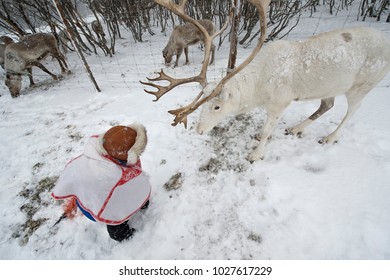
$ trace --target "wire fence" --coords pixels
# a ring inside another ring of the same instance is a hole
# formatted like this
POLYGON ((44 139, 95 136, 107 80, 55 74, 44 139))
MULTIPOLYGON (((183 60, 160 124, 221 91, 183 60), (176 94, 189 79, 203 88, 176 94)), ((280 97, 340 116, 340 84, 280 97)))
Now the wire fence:
MULTIPOLYGON (((190 65, 184 67, 184 55, 181 57, 178 68, 165 67, 161 52, 168 40, 169 32, 167 36, 161 33, 157 33, 154 35, 148 35, 143 43, 135 42, 130 35, 126 38, 118 41, 117 53, 111 58, 104 56, 98 56, 90 60, 91 67, 97 75, 97 80, 110 81, 109 87, 114 88, 143 88, 138 81, 153 76, 154 72, 162 70, 176 77, 184 75, 197 75, 200 70, 201 63, 203 59, 203 53, 197 45, 193 46, 189 48, 190 65)), ((374 19, 369 19, 363 22, 358 20, 356 15, 359 5, 355 4, 348 9, 339 12, 335 15, 330 15, 326 6, 321 6, 324 8, 311 15, 303 14, 297 27, 288 34, 285 39, 290 40, 302 39, 312 35, 338 28, 342 28, 354 26, 368 26, 375 27, 386 32, 390 33, 390 25, 383 22, 379 22, 374 19)), ((225 42, 216 53, 216 61, 214 65, 210 65, 208 71, 208 77, 209 81, 219 80, 224 76, 227 70, 228 42, 225 42)), ((244 60, 251 51, 254 45, 247 48, 239 45, 238 62, 244 60)))
MULTIPOLYGON (((123 38, 116 41, 116 53, 111 56, 106 55, 101 51, 86 56, 87 61, 98 84, 103 91, 112 90, 119 90, 129 92, 143 90, 144 86, 139 83, 140 80, 145 81, 147 77, 154 77, 155 73, 163 69, 166 73, 175 77, 197 75, 200 71, 201 63, 203 59, 203 52, 197 44, 189 48, 190 65, 184 66, 184 53, 179 61, 179 67, 174 68, 165 66, 161 52, 168 40, 170 32, 157 32, 153 35, 145 33, 143 42, 136 42, 130 33, 122 30, 123 38)), ((328 7, 324 5, 314 13, 301 14, 299 24, 283 39, 294 40, 300 39, 336 28, 342 28, 359 25, 372 26, 390 33, 390 24, 377 21, 373 18, 369 18, 364 21, 359 21, 357 17, 359 6, 356 2, 348 8, 337 12, 338 13, 330 16, 328 7)), ((64 76, 60 86, 68 90, 82 90, 93 92, 94 88, 83 68, 83 64, 76 54, 77 53, 68 51, 67 58, 72 73, 69 77, 64 76)), ((225 74, 228 61, 229 44, 226 40, 216 52, 216 62, 208 67, 208 81, 220 80, 225 74)), ((56 82, 51 81, 50 76, 36 68, 33 68, 33 76, 37 83, 36 90, 49 89, 55 86, 56 82)), ((239 44, 237 63, 245 59, 250 52, 253 46, 246 47, 239 44)), ((53 72, 60 72, 57 63, 49 58, 43 63, 49 68, 53 69, 53 72)), ((23 80, 25 91, 34 90, 28 88, 27 76, 23 80)), ((9 92, 2 81, 1 86, 2 95, 9 92)), ((387 87, 390 83, 388 79, 380 84, 387 87)), ((4 81, 5 73, 1 70, 0 78, 4 81)), ((199 86, 195 84, 188 84, 195 89, 199 86)))

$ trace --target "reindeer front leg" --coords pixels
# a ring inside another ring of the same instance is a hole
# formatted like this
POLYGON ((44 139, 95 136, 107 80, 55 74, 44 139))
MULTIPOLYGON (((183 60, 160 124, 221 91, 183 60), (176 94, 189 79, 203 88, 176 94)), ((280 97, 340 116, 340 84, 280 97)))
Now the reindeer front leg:
POLYGON ((251 163, 260 159, 263 160, 265 155, 265 146, 269 137, 270 137, 284 110, 287 106, 289 104, 281 106, 271 109, 267 109, 267 119, 261 133, 261 137, 259 145, 257 147, 247 158, 251 163))
POLYGON ((28 73, 29 73, 28 75, 30 83, 29 87, 30 86, 31 87, 35 85, 34 81, 33 80, 32 71, 31 67, 29 68, 27 68, 28 73))
POLYGON ((188 51, 188 47, 187 45, 184 49, 185 56, 186 60, 185 65, 188 65, 189 63, 188 51))
POLYGON ((177 47, 176 50, 176 60, 174 66, 175 67, 179 66, 178 65, 178 62, 181 55, 183 51, 183 47, 177 47))

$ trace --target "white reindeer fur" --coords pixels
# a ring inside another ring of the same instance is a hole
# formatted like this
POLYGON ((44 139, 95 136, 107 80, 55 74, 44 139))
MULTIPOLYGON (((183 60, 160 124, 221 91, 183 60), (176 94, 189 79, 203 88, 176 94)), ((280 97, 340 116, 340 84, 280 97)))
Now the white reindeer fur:
MULTIPOLYGON (((288 131, 294 134, 301 133, 305 127, 333 106, 334 96, 345 94, 348 104, 348 112, 336 130, 323 140, 328 144, 336 141, 337 133, 359 106, 363 98, 390 70, 390 38, 384 33, 373 28, 359 27, 358 28, 342 29, 321 34, 300 42, 278 41, 267 44, 250 64, 225 84, 220 95, 206 103, 202 110, 197 130, 199 134, 207 133, 227 115, 246 112, 257 107, 263 107, 267 112, 267 120, 263 128, 259 145, 247 158, 252 161, 264 158, 266 142, 286 107, 293 101, 319 99, 328 105, 320 108, 318 113, 288 131)), ((209 84, 204 90, 206 94, 213 89, 209 84)))

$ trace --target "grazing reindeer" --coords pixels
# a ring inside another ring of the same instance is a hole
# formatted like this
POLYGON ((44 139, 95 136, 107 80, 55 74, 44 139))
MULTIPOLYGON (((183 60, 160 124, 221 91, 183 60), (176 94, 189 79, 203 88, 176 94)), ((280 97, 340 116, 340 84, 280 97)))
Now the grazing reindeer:
MULTIPOLYGON (((186 60, 185 65, 189 64, 188 53, 188 46, 196 44, 205 40, 203 33, 192 23, 188 23, 183 25, 177 26, 174 29, 171 34, 168 42, 166 46, 162 52, 166 65, 169 66, 172 60, 172 56, 176 54, 176 59, 174 67, 178 66, 178 61, 184 49, 186 60)), ((198 23, 204 27, 211 37, 215 32, 215 27, 212 21, 204 19, 205 20, 198 20, 198 23)), ((214 63, 215 47, 212 43, 211 48, 212 54, 210 64, 214 63)))
POLYGON ((390 70, 390 36, 373 28, 360 27, 336 30, 318 35, 299 42, 278 41, 270 44, 243 70, 224 85, 221 93, 203 108, 197 130, 200 134, 206 133, 228 115, 246 112, 256 107, 263 107, 267 113, 267 120, 264 125, 259 145, 248 159, 252 161, 264 158, 266 143, 283 112, 292 101, 299 101, 321 99, 321 104, 317 111, 299 125, 287 130, 291 134, 301 134, 304 128, 333 107, 335 96, 345 94, 348 105, 348 110, 345 116, 335 131, 323 139, 320 143, 333 143, 337 141, 337 135, 339 131, 356 111, 365 95, 379 83, 390 70))
MULTIPOLYGON (((327 111, 332 107, 336 96, 345 94, 348 104, 348 110, 345 116, 335 131, 323 139, 323 143, 332 143, 336 141, 338 132, 356 111, 365 95, 379 83, 390 70, 390 38, 386 34, 375 29, 362 27, 337 30, 317 35, 300 42, 278 41, 270 44, 259 53, 265 38, 265 14, 263 5, 270 2, 259 0, 247 0, 256 5, 258 10, 263 9, 259 16, 261 22, 261 37, 255 49, 247 59, 232 72, 228 73, 216 86, 208 85, 204 89, 190 105, 169 112, 176 116, 173 125, 180 123, 187 124, 187 116, 206 102, 200 116, 197 132, 204 135, 228 115, 246 112, 256 107, 263 107, 267 112, 267 119, 263 128, 260 143, 248 158, 251 162, 264 158, 266 143, 283 112, 292 101, 321 99, 320 108, 306 120, 300 124, 287 131, 293 134, 301 134, 304 128, 327 111)), ((142 83, 157 88, 157 92, 145 91, 156 96, 157 100, 164 94, 180 84, 202 80, 203 85, 207 84, 199 76, 190 78, 174 79, 161 71, 160 76, 148 81, 170 81, 169 86, 163 86, 150 83, 142 83)))
POLYGON ((49 54, 56 58, 60 66, 62 73, 69 73, 68 67, 65 58, 58 48, 56 39, 54 35, 50 33, 38 33, 24 36, 19 42, 9 44, 5 50, 5 62, 6 78, 5 83, 9 89, 12 97, 17 97, 20 92, 22 84, 22 74, 28 74, 30 81, 30 86, 35 85, 32 76, 32 68, 34 65, 50 75, 56 80, 58 77, 51 72, 38 61, 44 58, 49 54))
POLYGON ((5 61, 4 57, 5 49, 7 45, 14 42, 12 38, 5 36, 5 35, 0 37, 0 65, 4 70, 4 61, 5 61))
POLYGON ((100 41, 101 41, 105 44, 106 43, 105 34, 102 26, 99 22, 98 20, 93 20, 91 24, 92 29, 95 33, 100 41))

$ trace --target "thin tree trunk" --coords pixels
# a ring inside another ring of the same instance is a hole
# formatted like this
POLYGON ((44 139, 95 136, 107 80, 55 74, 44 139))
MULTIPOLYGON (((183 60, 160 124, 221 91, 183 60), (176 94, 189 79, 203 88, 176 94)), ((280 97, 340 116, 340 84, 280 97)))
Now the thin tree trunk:
POLYGON ((75 40, 74 37, 73 30, 65 16, 61 5, 58 0, 53 0, 54 5, 63 21, 63 22, 66 27, 65 31, 71 40, 72 43, 76 51, 82 60, 84 64, 85 69, 91 81, 95 87, 95 89, 99 92, 101 91, 98 85, 82 52, 75 40))
POLYGON ((232 6, 233 12, 233 17, 231 30, 230 44, 230 48, 228 64, 227 69, 228 72, 232 71, 235 67, 235 66, 237 55, 238 32, 238 31, 240 20, 240 13, 241 7, 238 7, 242 4, 240 0, 233 0, 232 6))

